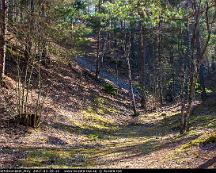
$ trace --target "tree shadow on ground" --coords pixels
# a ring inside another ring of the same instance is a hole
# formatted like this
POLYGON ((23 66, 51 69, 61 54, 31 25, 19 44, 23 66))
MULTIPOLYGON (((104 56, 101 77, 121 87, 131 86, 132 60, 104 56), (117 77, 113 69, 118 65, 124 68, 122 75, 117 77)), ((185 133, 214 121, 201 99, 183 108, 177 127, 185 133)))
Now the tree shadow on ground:
POLYGON ((20 164, 19 165, 18 160, 23 158, 24 156, 18 149, 14 149, 9 147, 5 148, 1 148, 0 157, 0 169, 8 169, 12 168, 12 169, 17 168, 21 165, 20 164))
POLYGON ((213 165, 215 164, 214 169, 216 166, 215 162, 216 164, 216 157, 212 157, 214 158, 210 159, 204 163, 198 166, 198 168, 199 168, 203 169, 208 168, 213 165))
POLYGON ((83 145, 83 146, 68 148, 60 148, 38 147, 12 148, 3 149, 6 151, 16 151, 21 153, 25 153, 22 158, 20 156, 18 161, 20 167, 48 167, 52 166, 65 167, 89 167, 99 165, 104 165, 108 163, 114 163, 121 160, 143 156, 149 154, 149 153, 158 149, 158 142, 154 140, 150 140, 142 144, 139 144, 127 146, 109 146, 107 149, 102 146, 98 147, 98 146, 95 147, 94 145, 91 147, 83 145), (120 153, 120 157, 116 158, 112 156, 110 160, 106 158, 116 153, 120 153))
POLYGON ((189 142, 198 138, 200 135, 192 135, 192 136, 180 138, 177 137, 177 138, 172 139, 172 141, 169 141, 163 144, 162 147, 163 148, 175 148, 179 146, 189 142))
MULTIPOLYGON (((20 146, 15 148, 11 147, 4 148, 5 153, 8 152, 15 151, 23 154, 18 158, 14 160, 18 163, 19 167, 51 167, 55 166, 60 167, 84 167, 88 168, 90 167, 107 165, 114 164, 117 162, 121 162, 127 159, 133 159, 137 157, 142 157, 164 148, 167 147, 166 142, 164 145, 159 139, 150 139, 137 144, 135 143, 111 143, 105 146, 92 144, 93 145, 84 145, 80 144, 75 147, 62 145, 60 148, 56 145, 59 148, 51 147, 46 147, 42 146, 42 147, 37 146, 29 147, 20 146)), ((189 141, 192 138, 188 138, 189 141)))
POLYGON ((68 132, 72 134, 85 135, 96 134, 100 137, 98 138, 104 138, 106 134, 107 135, 111 133, 110 132, 108 129, 99 129, 95 127, 88 126, 84 127, 81 127, 73 125, 69 125, 62 123, 55 123, 50 126, 56 129, 60 130, 64 132, 68 132))
MULTIPOLYGON (((107 135, 118 138, 124 138, 145 137, 162 137, 171 134, 177 134, 179 133, 180 125, 180 121, 181 115, 179 113, 173 115, 157 121, 154 123, 146 123, 130 124, 121 126, 116 130, 110 129, 112 130, 106 129, 98 129, 90 126, 88 127, 81 128, 77 126, 62 124, 64 123, 56 123, 52 125, 50 125, 54 128, 71 133, 85 134, 97 133, 106 134, 103 138, 104 139, 108 137, 107 135)), ((211 119, 213 122, 214 118, 215 117, 203 116, 197 116, 193 115, 192 117, 191 115, 191 129, 208 125, 208 123, 211 119)), ((108 126, 106 127, 112 127, 112 124, 108 123, 104 125, 108 126)))
POLYGON ((144 123, 128 124, 127 126, 123 126, 119 128, 121 129, 115 133, 116 136, 124 138, 127 137, 142 137, 161 136, 165 136, 172 133, 178 133, 178 131, 180 124, 179 122, 180 118, 180 114, 177 114, 173 115, 164 119, 156 121, 157 122, 148 123, 144 123), (129 132, 131 133, 126 133, 129 132))
POLYGON ((50 136, 48 136, 48 138, 47 143, 53 145, 58 145, 63 146, 68 144, 64 141, 56 137, 50 136))
MULTIPOLYGON (((151 123, 145 123, 129 124, 126 126, 122 126, 119 131, 115 133, 116 136, 121 137, 130 137, 159 136, 164 136, 175 133, 179 133, 181 124, 180 125, 181 119, 181 113, 177 113, 172 115, 156 121, 151 123), (131 131, 128 134, 127 131, 131 131)), ((199 128, 203 128, 207 127, 208 128, 212 128, 216 127, 216 123, 215 114, 214 112, 210 113, 208 112, 201 114, 197 115, 196 112, 197 109, 201 110, 206 109, 202 105, 198 105, 193 108, 194 112, 190 117, 190 123, 189 121, 190 130, 195 130, 199 128)))

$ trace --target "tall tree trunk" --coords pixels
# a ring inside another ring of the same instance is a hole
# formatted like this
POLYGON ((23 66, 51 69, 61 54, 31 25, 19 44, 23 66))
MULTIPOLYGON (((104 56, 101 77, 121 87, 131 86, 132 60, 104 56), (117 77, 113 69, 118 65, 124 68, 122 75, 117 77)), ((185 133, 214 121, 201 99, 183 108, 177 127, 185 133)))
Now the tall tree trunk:
MULTIPOLYGON (((41 55, 43 55, 41 57, 45 59, 45 63, 46 62, 47 54, 47 49, 46 45, 47 45, 45 38, 42 38, 42 51, 41 55)), ((43 20, 43 22, 46 22, 46 16, 45 5, 45 1, 43 1, 41 9, 41 13, 43 20)))
MULTIPOLYGON (((187 92, 185 88, 185 85, 187 85, 187 73, 186 68, 187 70, 187 63, 186 65, 184 60, 183 65, 185 67, 183 71, 184 75, 184 82, 185 82, 182 88, 181 87, 183 95, 182 93, 181 98, 182 98, 181 103, 182 101, 181 110, 181 123, 180 132, 181 134, 185 132, 186 130, 186 122, 189 116, 188 111, 190 109, 186 109, 188 108, 188 105, 190 105, 188 101, 190 97, 187 98, 187 92)), ((188 18, 187 25, 187 33, 188 39, 187 37, 188 47, 188 52, 187 50, 188 57, 190 57, 189 61, 192 61, 193 57, 193 53, 192 50, 195 50, 192 47, 193 44, 192 43, 191 32, 192 28, 189 20, 188 18)), ((188 3, 187 8, 188 14, 191 5, 192 4, 188 3)), ((192 69, 190 69, 190 75, 192 78, 192 69)), ((190 82, 193 82, 191 78, 190 82)), ((189 93, 191 96, 191 91, 189 93)), ((192 86, 191 84, 190 86, 192 86)))
POLYGON ((7 42, 6 37, 7 33, 8 17, 8 0, 1 0, 2 4, 1 17, 0 26, 1 26, 0 30, 1 28, 0 43, 0 82, 1 82, 4 76, 5 72, 5 67, 6 51, 7 42))
MULTIPOLYGON (((117 95, 119 92, 119 88, 120 90, 119 83, 119 71, 118 67, 119 68, 118 64, 120 59, 118 55, 118 51, 115 49, 118 47, 118 43, 116 33, 116 22, 117 21, 113 20, 113 37, 114 38, 110 37, 110 40, 113 39, 113 43, 112 41, 113 44, 111 44, 111 40, 110 43, 110 44, 108 49, 112 51, 113 48, 114 50, 114 57, 113 57, 115 60, 115 70, 116 74, 117 88, 117 95)), ((110 22, 111 24, 111 29, 112 27, 112 21, 110 22)), ((109 35, 112 36, 112 34, 109 35)))
POLYGON ((100 54, 101 40, 101 30, 100 28, 97 34, 97 50, 96 65, 96 73, 95 71, 96 75, 95 73, 97 80, 99 77, 100 70, 101 64, 101 58, 100 54))
POLYGON ((201 92, 201 97, 202 101, 205 101, 207 97, 206 89, 205 82, 205 77, 204 73, 205 67, 203 63, 200 67, 199 72, 199 77, 201 92))
POLYGON ((13 21, 14 15, 14 10, 15 2, 14 1, 16 0, 9 0, 8 11, 8 19, 9 21, 13 21))
MULTIPOLYGON (((204 68, 205 68, 204 64, 202 64, 198 67, 199 69, 199 79, 201 91, 201 97, 202 101, 205 101, 206 97, 206 91, 204 77, 204 68)), ((196 47, 196 56, 197 58, 202 54, 201 50, 202 52, 201 47, 201 39, 200 30, 199 15, 199 10, 196 12, 198 13, 197 16, 197 20, 198 20, 196 28, 196 43, 195 41, 196 47)))
MULTIPOLYGON (((97 50, 96 65, 96 70, 95 75, 98 80, 99 77, 101 62, 100 50, 101 44, 101 22, 99 18, 99 24, 97 34, 97 50)), ((101 6, 102 0, 99 0, 98 5, 98 10, 97 10, 100 14, 101 10, 101 6)))
POLYGON ((26 60, 29 60, 30 54, 31 56, 32 42, 32 37, 31 37, 33 33, 34 27, 34 16, 35 4, 34 0, 30 0, 29 4, 30 8, 29 23, 29 30, 27 34, 28 35, 26 39, 28 40, 26 40, 25 51, 25 56, 26 60))
MULTIPOLYGON (((163 79, 162 64, 161 49, 161 33, 160 33, 161 31, 162 23, 161 19, 160 20, 158 28, 157 42, 158 50, 158 91, 160 104, 163 105, 163 81, 162 83, 163 79)), ((159 16, 160 19, 161 17, 159 16)))
POLYGON ((195 86, 197 79, 198 75, 197 77, 198 71, 196 66, 197 65, 193 63, 192 68, 190 72, 190 81, 189 92, 187 104, 187 107, 183 108, 185 109, 185 112, 183 116, 182 126, 181 133, 184 133, 185 131, 189 131, 189 118, 191 114, 192 109, 192 105, 195 94, 195 86))
POLYGON ((186 82, 186 74, 184 64, 182 64, 182 66, 180 70, 180 80, 181 88, 180 97, 181 101, 180 99, 181 103, 181 122, 180 133, 184 133, 185 129, 186 112, 186 101, 187 103, 186 96, 185 88, 186 82))
POLYGON ((130 44, 131 37, 131 33, 129 33, 129 37, 128 42, 127 44, 127 35, 125 32, 125 44, 124 49, 126 56, 127 65, 128 71, 128 75, 130 90, 132 104, 133 114, 134 112, 133 116, 138 116, 138 114, 136 108, 136 103, 135 98, 134 91, 132 83, 132 73, 130 60, 131 52, 131 42, 130 44))
POLYGON ((145 43, 144 36, 144 28, 140 22, 140 83, 142 88, 141 95, 141 105, 144 110, 146 110, 146 100, 145 85, 145 46, 144 41, 145 43))
POLYGON ((14 11, 13 17, 13 21, 16 22, 17 21, 18 13, 18 7, 19 1, 14 1, 14 8, 13 13, 14 11))

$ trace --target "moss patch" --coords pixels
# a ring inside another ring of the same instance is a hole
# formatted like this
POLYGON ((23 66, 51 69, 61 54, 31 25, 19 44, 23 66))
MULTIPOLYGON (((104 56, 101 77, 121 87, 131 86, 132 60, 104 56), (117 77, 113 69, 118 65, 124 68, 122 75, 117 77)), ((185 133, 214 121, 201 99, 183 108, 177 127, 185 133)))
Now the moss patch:
POLYGON ((105 106, 107 105, 107 101, 105 98, 97 97, 99 96, 94 96, 92 105, 89 105, 86 110, 82 110, 79 114, 78 116, 80 117, 78 121, 73 118, 69 118, 68 121, 74 126, 79 128, 81 130, 79 131, 88 130, 98 130, 111 131, 115 131, 118 129, 118 125, 113 119, 109 118, 111 113, 115 112, 115 110, 116 109, 105 106))
POLYGON ((193 140, 192 140, 189 142, 180 146, 180 147, 176 149, 177 152, 181 152, 186 150, 194 146, 198 146, 202 144, 205 145, 207 144, 216 142, 216 133, 211 134, 207 133, 208 134, 203 134, 203 135, 193 140))
POLYGON ((209 137, 206 139, 204 140, 206 141, 201 142, 205 145, 212 143, 216 143, 216 133, 213 134, 209 137))

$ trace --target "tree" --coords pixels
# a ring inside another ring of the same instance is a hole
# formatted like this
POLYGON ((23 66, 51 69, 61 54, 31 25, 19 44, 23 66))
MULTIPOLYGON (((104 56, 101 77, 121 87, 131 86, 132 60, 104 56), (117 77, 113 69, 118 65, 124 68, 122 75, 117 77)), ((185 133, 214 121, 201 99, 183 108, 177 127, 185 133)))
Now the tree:
MULTIPOLYGON (((100 53, 101 45, 101 28, 100 24, 101 26, 101 21, 100 17, 98 17, 98 21, 97 36, 97 53, 96 57, 97 55, 96 60, 96 71, 95 73, 97 79, 99 76, 100 71, 101 59, 100 53)), ((100 14, 101 10, 102 0, 99 0, 98 3, 97 8, 96 8, 98 13, 100 14)))
POLYGON ((136 107, 136 102, 135 98, 134 91, 132 83, 132 76, 131 65, 130 61, 131 53, 131 41, 130 43, 131 37, 131 33, 128 34, 128 40, 127 37, 127 33, 125 33, 125 41, 124 50, 126 58, 127 65, 128 71, 128 78, 130 89, 131 98, 132 104, 133 113, 133 117, 138 116, 138 113, 136 107))
POLYGON ((1 23, 0 21, 1 27, 0 44, 0 82, 1 82, 4 76, 5 72, 5 62, 6 56, 7 42, 6 37, 7 39, 7 34, 8 18, 8 0, 1 0, 2 9, 1 10, 1 23))
POLYGON ((192 104, 194 99, 195 93, 195 88, 199 72, 199 69, 205 59, 204 55, 209 44, 209 42, 211 38, 212 27, 215 21, 216 17, 216 2, 214 1, 203 1, 205 2, 199 1, 193 1, 190 3, 188 3, 188 7, 192 9, 192 14, 193 22, 190 31, 192 34, 191 38, 189 38, 189 45, 191 45, 189 53, 190 62, 189 85, 189 92, 188 97, 184 100, 186 100, 186 104, 183 104, 181 112, 182 112, 181 128, 180 132, 183 133, 189 130, 189 118, 191 114, 192 108, 192 104), (205 22, 205 30, 207 37, 206 35, 205 41, 201 47, 200 36, 200 21, 202 17, 204 18, 205 22), (212 16, 210 22, 210 15, 211 17, 210 10, 213 8, 215 11, 212 16))

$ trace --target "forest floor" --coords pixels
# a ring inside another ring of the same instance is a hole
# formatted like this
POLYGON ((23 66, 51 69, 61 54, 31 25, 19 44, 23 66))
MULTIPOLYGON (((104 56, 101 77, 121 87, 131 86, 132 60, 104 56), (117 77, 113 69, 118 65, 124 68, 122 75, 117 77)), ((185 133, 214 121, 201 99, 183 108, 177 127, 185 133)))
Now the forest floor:
MULTIPOLYGON (((180 111, 180 107, 178 104, 163 107, 151 112, 142 113, 138 118, 134 119, 130 116, 131 112, 130 107, 130 98, 124 91, 120 91, 117 97, 108 94, 104 91, 103 86, 81 67, 77 65, 71 66, 67 64, 60 64, 53 61, 48 67, 41 67, 43 77, 44 89, 42 94, 45 98, 41 127, 35 129, 16 124, 8 120, 13 115, 11 109, 14 102, 15 74, 13 68, 7 67, 11 73, 7 73, 8 86, 0 88, 0 164, 0 168, 216 168, 216 99, 215 95, 210 96, 204 103, 195 102, 193 113, 190 120, 190 131, 183 135, 179 135, 180 111), (5 105, 6 101, 12 105, 5 105)), ((35 96, 36 89, 32 85, 31 92, 35 96)))

